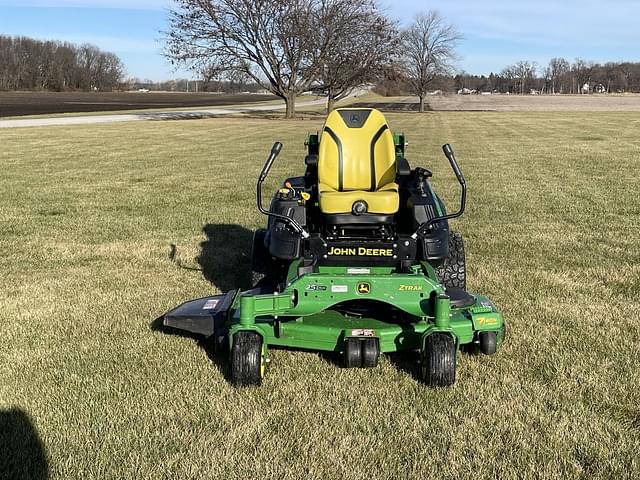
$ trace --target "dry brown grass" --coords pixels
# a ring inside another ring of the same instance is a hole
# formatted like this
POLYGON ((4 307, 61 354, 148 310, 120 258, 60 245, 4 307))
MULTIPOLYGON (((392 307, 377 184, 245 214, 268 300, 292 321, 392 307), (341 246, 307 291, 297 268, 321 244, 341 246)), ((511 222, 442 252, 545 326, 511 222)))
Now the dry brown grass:
POLYGON ((465 235, 471 288, 490 295, 503 311, 511 329, 505 347, 494 357, 459 356, 457 385, 447 390, 427 390, 404 368, 411 359, 384 358, 377 370, 343 370, 314 353, 275 351, 263 388, 236 390, 225 380, 225 368, 194 340, 151 331, 150 322, 178 302, 240 283, 248 271, 248 232, 265 222, 254 208, 254 182, 270 144, 277 139, 286 144, 270 180, 302 171, 305 133, 319 128, 322 120, 227 119, 0 130, 0 237, 1 241, 0 406, 0 478, 11 478, 38 462, 37 448, 11 440, 27 436, 24 423, 1 420, 11 412, 26 412, 42 442, 51 478, 487 478, 634 478, 640 476, 640 402, 638 353, 640 280, 639 117, 631 113, 452 113, 388 115, 392 128, 410 136, 409 161, 434 169, 436 186, 450 204, 456 201, 457 188, 439 148, 445 141, 453 144, 469 183, 469 208, 455 227, 465 235), (168 258, 169 244, 175 244, 182 268, 168 258), (214 270, 207 280, 198 269, 203 262, 214 270))

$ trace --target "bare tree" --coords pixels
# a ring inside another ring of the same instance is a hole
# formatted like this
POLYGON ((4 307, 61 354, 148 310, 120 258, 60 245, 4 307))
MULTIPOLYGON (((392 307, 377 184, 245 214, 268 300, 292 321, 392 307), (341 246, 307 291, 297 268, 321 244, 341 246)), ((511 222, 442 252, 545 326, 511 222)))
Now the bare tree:
POLYGON ((519 88, 519 93, 524 94, 526 93, 531 82, 535 77, 537 66, 536 62, 522 61, 518 61, 514 66, 514 71, 515 75, 518 80, 519 88))
POLYGON ((405 70, 412 92, 419 97, 420 112, 424 111, 425 96, 431 84, 438 75, 449 74, 453 68, 453 63, 456 59, 455 48, 458 42, 462 37, 456 28, 450 24, 436 11, 431 10, 425 14, 418 14, 412 24, 402 34, 402 46, 405 63, 405 70))
POLYGON ((589 86, 589 84, 594 67, 593 63, 580 58, 576 58, 572 66, 571 65, 571 70, 577 82, 577 91, 582 94, 584 89, 585 85, 589 86))
POLYGON ((388 69, 397 47, 398 41, 395 25, 380 11, 375 3, 368 0, 345 1, 326 6, 331 9, 322 16, 330 21, 324 25, 321 34, 330 37, 319 43, 328 45, 319 79, 320 87, 327 95, 327 112, 331 112, 336 102, 350 94, 358 86, 380 79, 388 69))
MULTIPOLYGON (((562 58, 552 58, 549 63, 547 70, 547 75, 549 80, 551 84, 551 93, 555 94, 557 89, 560 78, 566 74, 570 71, 570 64, 566 59, 562 58)), ((563 93, 561 88, 559 93, 563 93)))
POLYGON ((535 78, 535 76, 537 65, 535 62, 524 61, 520 61, 515 64, 508 66, 502 71, 501 76, 503 77, 511 83, 513 88, 513 93, 524 94, 535 78))
POLYGON ((286 115, 289 119, 295 113, 295 97, 308 89, 319 77, 325 64, 327 52, 339 34, 344 32, 339 18, 331 17, 338 6, 368 4, 371 0, 175 0, 175 6, 170 12, 170 28, 167 34, 166 56, 174 62, 185 65, 200 72, 207 72, 209 79, 232 71, 244 73, 264 88, 283 99, 286 105, 286 115))

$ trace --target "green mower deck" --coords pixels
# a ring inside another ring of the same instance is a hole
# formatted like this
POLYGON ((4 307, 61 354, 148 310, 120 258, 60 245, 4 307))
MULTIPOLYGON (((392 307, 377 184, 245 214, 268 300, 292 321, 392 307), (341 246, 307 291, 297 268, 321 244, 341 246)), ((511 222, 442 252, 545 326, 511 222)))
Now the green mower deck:
POLYGON ((417 267, 413 273, 401 274, 390 273, 385 268, 371 269, 369 274, 349 274, 347 267, 332 267, 293 279, 282 293, 258 294, 254 291, 233 291, 226 294, 187 302, 165 316, 165 325, 209 336, 214 335, 219 339, 218 346, 227 341, 229 350, 233 351, 235 338, 241 332, 256 333, 259 337, 261 365, 268 363, 268 347, 283 347, 340 353, 345 357, 345 364, 354 367, 375 366, 378 354, 405 351, 421 351, 424 357, 426 340, 432 334, 440 333, 451 337, 456 351, 463 345, 476 345, 483 353, 492 354, 503 341, 505 328, 502 316, 486 296, 466 294, 453 302, 441 285, 420 273, 417 267), (372 355, 376 358, 368 365, 349 363, 349 340, 359 342, 375 340, 372 355), (369 302, 371 317, 362 312, 333 309, 336 305, 342 305, 364 301, 369 302), (491 345, 483 345, 483 333, 488 334, 487 340, 491 345))

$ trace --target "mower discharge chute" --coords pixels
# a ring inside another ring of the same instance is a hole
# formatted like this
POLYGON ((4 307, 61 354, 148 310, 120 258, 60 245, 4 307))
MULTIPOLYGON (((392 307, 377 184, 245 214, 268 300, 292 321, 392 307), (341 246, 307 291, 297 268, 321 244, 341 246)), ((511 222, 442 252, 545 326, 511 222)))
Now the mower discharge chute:
POLYGON ((430 171, 419 167, 412 170, 404 156, 405 136, 392 134, 382 113, 374 109, 341 108, 329 114, 320 135, 310 135, 306 143, 308 150, 305 175, 288 178, 272 199, 268 210, 262 206, 262 185, 283 144, 274 144, 257 182, 257 208, 268 217, 267 228, 255 231, 252 252, 252 289, 189 301, 164 316, 164 325, 216 338, 216 345, 230 352, 231 381, 237 385, 260 385, 268 361, 269 347, 283 347, 340 353, 346 367, 375 368, 381 353, 419 350, 421 378, 430 386, 449 386, 455 381, 456 356, 461 346, 473 346, 485 354, 494 354, 504 339, 505 326, 502 316, 487 297, 466 292, 464 247, 461 234, 449 230, 448 220, 462 215, 466 201, 466 183, 449 144, 442 146, 462 189, 460 209, 449 214, 429 183, 430 171))

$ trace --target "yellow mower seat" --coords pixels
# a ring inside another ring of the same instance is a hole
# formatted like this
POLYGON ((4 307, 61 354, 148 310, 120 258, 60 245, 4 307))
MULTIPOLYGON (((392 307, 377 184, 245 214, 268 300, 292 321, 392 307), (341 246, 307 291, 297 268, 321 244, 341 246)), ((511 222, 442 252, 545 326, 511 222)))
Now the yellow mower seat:
POLYGON ((365 201, 368 207, 367 213, 387 215, 395 214, 399 207, 398 186, 395 182, 396 174, 396 158, 393 137, 382 113, 374 109, 341 108, 331 112, 325 122, 320 140, 318 160, 319 202, 321 211, 326 214, 350 214, 356 201, 365 201))

